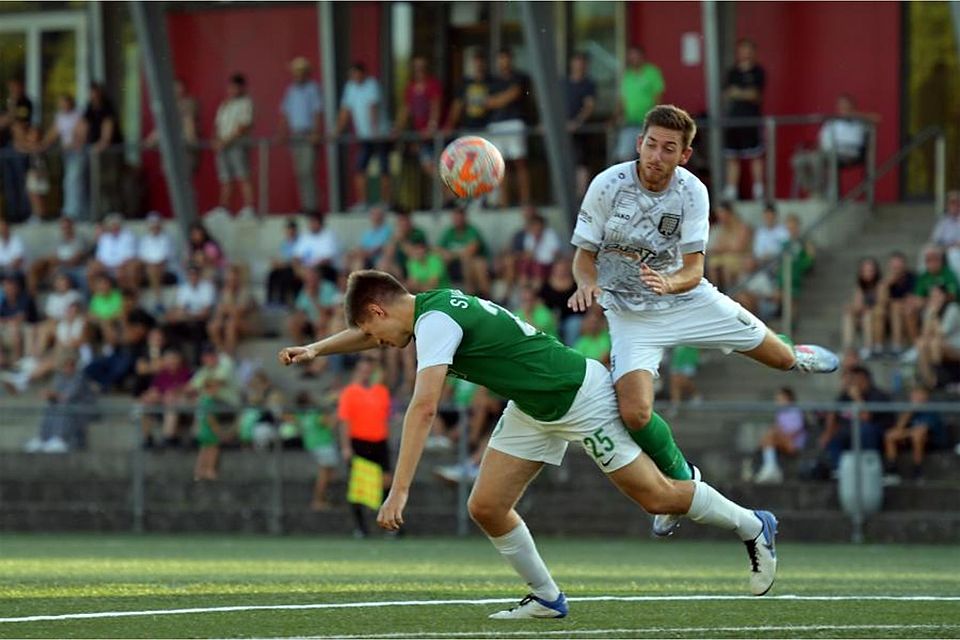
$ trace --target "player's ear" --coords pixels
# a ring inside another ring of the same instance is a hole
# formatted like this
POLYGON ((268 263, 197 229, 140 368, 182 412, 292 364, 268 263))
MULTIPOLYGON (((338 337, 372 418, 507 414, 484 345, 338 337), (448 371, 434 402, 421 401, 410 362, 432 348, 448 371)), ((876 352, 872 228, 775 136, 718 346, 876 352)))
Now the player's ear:
POLYGON ((679 164, 684 166, 688 161, 691 156, 693 151, 692 147, 688 147, 682 152, 679 164))
POLYGON ((386 314, 382 306, 378 304, 374 303, 369 303, 366 308, 368 318, 375 318, 379 319, 384 317, 386 314))

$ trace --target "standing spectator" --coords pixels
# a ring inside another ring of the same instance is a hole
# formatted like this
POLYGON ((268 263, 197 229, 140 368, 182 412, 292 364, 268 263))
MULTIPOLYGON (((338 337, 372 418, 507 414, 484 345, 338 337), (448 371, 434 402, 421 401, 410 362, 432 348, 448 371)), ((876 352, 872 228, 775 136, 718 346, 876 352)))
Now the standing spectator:
POLYGON ((184 257, 186 265, 192 264, 197 266, 210 276, 219 275, 220 270, 225 264, 225 257, 221 247, 202 222, 195 222, 189 226, 187 241, 187 251, 184 257))
POLYGON ((452 225, 445 230, 441 237, 439 245, 441 254, 447 264, 448 273, 453 281, 463 283, 468 292, 485 296, 489 290, 489 268, 487 246, 479 230, 474 226, 468 223, 466 210, 462 207, 456 207, 451 214, 452 225))
POLYGON ((187 270, 186 280, 178 286, 174 307, 169 310, 164 319, 169 334, 177 339, 193 343, 195 362, 199 361, 203 344, 207 334, 207 324, 211 318, 217 295, 216 288, 211 280, 203 276, 199 267, 192 265, 187 270))
POLYGON ((213 381, 217 383, 213 394, 218 401, 231 407, 239 407, 242 403, 240 390, 234 361, 228 354, 220 354, 210 345, 204 345, 201 356, 201 365, 195 372, 188 385, 188 393, 194 397, 202 393, 208 388, 208 382, 213 381))
POLYGON ((253 127, 254 107, 252 100, 247 94, 247 85, 245 76, 239 72, 230 77, 227 87, 227 96, 218 108, 215 119, 215 137, 213 147, 216 154, 216 161, 220 190, 218 207, 208 213, 219 213, 228 215, 234 182, 239 183, 243 205, 237 215, 242 218, 251 218, 255 216, 253 188, 250 176, 249 135, 253 127))
POLYGON ((0 113, 0 172, 3 176, 3 191, 5 198, 5 217, 12 221, 22 221, 28 217, 30 210, 26 190, 26 175, 28 168, 28 156, 23 152, 26 136, 33 119, 33 103, 25 94, 23 78, 16 76, 7 81, 7 98, 4 112, 0 113))
POLYGON ((32 333, 38 320, 38 314, 34 299, 23 287, 19 278, 8 274, 3 280, 2 287, 2 299, 0 299, 0 369, 4 368, 10 363, 19 361, 24 353, 24 343, 31 344, 33 340, 32 333), (4 346, 10 347, 10 359, 4 358, 4 346))
POLYGON ((218 351, 231 355, 235 354, 237 345, 241 339, 252 332, 255 318, 255 302, 244 282, 244 272, 242 266, 234 264, 227 269, 218 301, 207 326, 207 333, 211 342, 218 351))
MULTIPOLYGON (((187 93, 182 79, 176 78, 173 86, 177 109, 180 119, 183 141, 186 148, 189 169, 191 174, 195 174, 199 166, 199 130, 198 119, 199 107, 196 98, 187 93)), ((155 129, 146 138, 144 142, 149 147, 155 147, 159 142, 159 131, 155 129)))
POLYGON ((289 63, 293 81, 286 89, 280 108, 279 137, 281 144, 289 141, 291 157, 298 188, 301 211, 311 213, 318 211, 318 204, 316 184, 316 146, 320 141, 323 131, 323 102, 320 86, 311 76, 310 62, 304 57, 298 57, 289 63))
POLYGON ((35 222, 41 222, 46 214, 46 198, 50 191, 50 177, 48 164, 42 147, 42 132, 38 127, 30 126, 27 131, 22 150, 28 156, 28 168, 26 174, 26 182, 25 186, 31 214, 30 221, 35 222))
POLYGON ((436 174, 435 151, 432 138, 439 127, 443 91, 440 81, 434 76, 430 74, 427 59, 420 54, 412 59, 412 76, 404 91, 404 98, 397 115, 392 134, 395 137, 406 131, 409 126, 419 139, 409 145, 411 151, 415 154, 424 173, 431 178, 436 174))
MULTIPOLYGON (((765 71, 756 61, 756 48, 754 42, 748 39, 741 39, 736 45, 736 65, 728 71, 723 95, 727 100, 727 116, 737 118, 758 117, 762 115, 763 92, 765 87, 765 71)), ((740 166, 742 160, 750 160, 753 199, 758 200, 764 197, 763 168, 763 157, 764 150, 760 125, 733 126, 726 129, 724 149, 727 160, 726 185, 722 196, 728 200, 739 200, 740 166)))
POLYGON ((885 344, 885 330, 889 324, 891 343, 890 348, 895 355, 900 355, 905 347, 905 332, 907 324, 908 306, 908 301, 915 288, 915 275, 908 267, 906 256, 898 250, 890 256, 886 270, 886 274, 879 287, 878 308, 879 317, 877 323, 878 334, 875 341, 881 345, 885 344))
POLYGON ((802 410, 795 406, 796 398, 793 388, 783 387, 776 393, 776 402, 781 408, 777 410, 773 426, 768 429, 761 439, 762 466, 754 477, 754 482, 761 484, 780 484, 783 480, 783 473, 778 462, 778 453, 789 456, 795 456, 803 450, 806 440, 805 418, 802 410))
POLYGON ((911 340, 915 340, 920 334, 920 325, 923 310, 927 303, 927 299, 933 287, 942 287, 949 300, 957 300, 960 295, 960 285, 955 274, 945 265, 944 255, 941 249, 937 247, 929 246, 924 250, 924 259, 925 269, 917 279, 913 294, 908 300, 907 331, 911 340))
POLYGON ((577 195, 581 199, 585 193, 590 176, 586 161, 585 148, 589 139, 589 134, 583 134, 578 132, 590 119, 594 111, 596 99, 596 84, 589 74, 589 59, 586 53, 577 52, 570 58, 568 75, 565 81, 565 90, 567 129, 572 135, 572 149, 576 173, 577 195))
POLYGON ((25 450, 29 452, 58 453, 65 453, 72 449, 83 449, 86 443, 86 429, 92 418, 90 410, 96 401, 96 394, 83 374, 78 368, 79 356, 74 351, 62 354, 57 374, 49 388, 42 394, 47 403, 43 413, 38 436, 27 442, 25 450))
POLYGON ((304 279, 303 271, 307 268, 317 270, 324 279, 336 282, 339 263, 340 252, 338 239, 333 230, 325 226, 325 219, 320 213, 309 218, 308 231, 300 236, 294 248, 294 267, 300 278, 304 279))
POLYGON ((53 123, 47 132, 42 145, 45 150, 59 143, 63 165, 62 200, 61 215, 76 220, 82 218, 86 210, 86 182, 85 178, 86 158, 83 152, 83 140, 81 136, 80 125, 82 114, 77 108, 74 96, 65 93, 58 99, 58 109, 53 123))
POLYGON ((479 132, 486 129, 489 119, 489 112, 487 100, 490 94, 492 80, 489 74, 489 68, 486 56, 479 48, 473 52, 472 59, 473 67, 471 75, 465 77, 455 96, 450 108, 445 126, 446 131, 451 132, 458 126, 470 132, 479 132))
POLYGON ((196 437, 199 449, 194 471, 194 481, 215 481, 218 477, 218 465, 220 449, 220 445, 231 438, 231 431, 227 422, 218 411, 217 395, 222 384, 217 378, 210 378, 204 384, 197 402, 196 415, 197 432, 196 437))
POLYGON ((960 191, 952 190, 947 195, 947 206, 946 211, 938 221, 932 233, 930 242, 939 247, 945 252, 948 266, 954 274, 960 274, 960 191))
POLYGON ((354 133, 360 144, 354 181, 356 206, 364 209, 367 204, 366 180, 369 162, 373 156, 377 154, 379 165, 380 187, 379 201, 390 202, 391 196, 391 189, 389 165, 389 145, 384 142, 383 137, 388 133, 389 121, 378 81, 367 74, 365 65, 361 62, 356 62, 349 68, 349 78, 344 88, 338 119, 336 135, 342 136, 348 124, 352 123, 354 133))
POLYGON ((699 348, 682 345, 678 345, 671 350, 670 369, 670 411, 674 416, 678 414, 681 401, 685 399, 690 399, 696 402, 700 402, 700 396, 697 390, 695 379, 699 366, 700 360, 699 348))
POLYGON ((115 278, 120 288, 135 290, 139 288, 139 283, 136 279, 137 240, 133 232, 123 226, 123 218, 118 214, 109 214, 106 219, 103 228, 99 230, 96 246, 95 259, 87 265, 87 275, 88 283, 92 284, 93 279, 98 275, 105 272, 115 278))
MULTIPOLYGON (((60 234, 56 242, 56 248, 54 252, 32 261, 27 276, 28 289, 34 296, 46 285, 51 273, 58 272, 66 274, 70 278, 72 286, 81 286, 85 280, 85 271, 84 264, 91 252, 92 248, 88 240, 83 236, 77 233, 73 219, 64 216, 59 222, 60 234)), ((2 245, 2 221, 0 221, 0 248, 2 245)))
MULTIPOLYGON (((102 84, 92 83, 89 90, 89 101, 83 115, 82 124, 86 142, 95 162, 99 162, 99 194, 101 211, 114 212, 120 210, 120 184, 123 161, 122 149, 116 147, 124 142, 117 113, 112 101, 108 97, 102 84)), ((101 212, 92 212, 98 219, 101 212)))
POLYGON ((752 229, 738 216, 729 202, 722 202, 715 210, 716 225, 710 236, 708 254, 709 258, 707 263, 708 279, 723 291, 736 283, 752 250, 752 229))
POLYGON ((930 292, 924 314, 921 334, 917 342, 917 374, 926 386, 933 388, 938 385, 938 368, 945 363, 955 363, 960 361, 960 305, 949 297, 943 286, 932 286, 930 292))
POLYGON ((856 286, 852 300, 845 309, 843 320, 843 349, 852 348, 858 325, 860 329, 862 344, 860 355, 864 361, 873 355, 878 355, 882 350, 882 343, 877 341, 880 331, 878 325, 882 315, 878 312, 879 306, 880 292, 883 280, 878 261, 873 258, 864 258, 859 262, 856 286))
MULTIPOLYGON (((915 481, 923 477, 922 467, 926 448, 929 442, 937 443, 945 435, 939 413, 921 410, 904 412, 899 415, 895 424, 884 435, 885 483, 891 479, 894 483, 900 479, 897 473, 896 461, 898 450, 904 442, 910 442, 912 457, 912 476, 915 481)), ((930 394, 928 389, 918 385, 911 391, 910 400, 913 405, 923 405, 929 401, 930 394)))
POLYGON ((359 246, 349 252, 347 258, 349 271, 372 268, 380 261, 385 247, 389 242, 393 234, 392 226, 385 223, 386 215, 384 207, 376 206, 370 209, 368 217, 370 226, 361 235, 359 246))
POLYGON ((637 147, 647 112, 659 103, 665 88, 664 78, 659 68, 646 60, 644 49, 638 46, 632 46, 627 50, 626 65, 620 83, 620 96, 614 111, 613 124, 620 127, 617 144, 614 154, 616 161, 621 162, 635 159, 638 154, 637 147))
MULTIPOLYGON (((380 466, 383 471, 383 484, 385 488, 390 486, 391 478, 390 454, 388 445, 391 398, 389 389, 379 381, 378 361, 373 357, 365 354, 361 357, 354 370, 351 382, 341 391, 337 412, 340 423, 341 451, 344 461, 349 462, 355 456, 368 460, 380 466)), ((357 537, 366 537, 369 533, 362 504, 351 504, 356 528, 353 534, 357 537)))
POLYGON ((530 204, 530 183, 527 162, 527 147, 525 113, 531 84, 528 76, 516 70, 513 65, 513 55, 509 48, 500 49, 497 58, 497 76, 490 82, 490 94, 487 98, 486 103, 489 113, 488 129, 490 140, 500 151, 505 161, 513 165, 513 169, 505 172, 504 180, 496 191, 499 195, 499 206, 506 207, 509 201, 507 177, 516 174, 520 205, 530 204))
POLYGON ((318 466, 317 476, 314 485, 310 508, 314 511, 327 511, 331 506, 327 498, 327 490, 335 472, 339 462, 335 436, 329 422, 320 410, 316 409, 309 392, 300 390, 295 399, 297 409, 296 420, 303 442, 303 448, 313 456, 318 466))
POLYGON ((285 226, 285 236, 280 245, 279 256, 271 259, 271 268, 267 277, 267 288, 266 299, 268 305, 288 306, 292 303, 301 285, 293 269, 294 251, 299 238, 297 221, 290 217, 285 226))
POLYGON ((24 245, 19 235, 12 233, 9 222, 3 217, 0 217, 0 277, 11 276, 22 277, 25 265, 25 258, 24 245))
MULTIPOLYGON (((827 414, 825 428, 819 439, 819 446, 829 455, 833 469, 837 469, 842 452, 851 448, 852 417, 848 412, 827 414)), ((875 386, 870 371, 862 366, 854 366, 847 375, 843 376, 844 389, 835 401, 843 403, 855 402, 860 403, 889 402, 890 395, 875 386)), ((891 422, 889 414, 864 411, 860 413, 861 425, 861 442, 864 450, 882 451, 884 432, 891 422)))
POLYGON ((773 203, 769 203, 764 206, 762 226, 755 228, 753 242, 753 256, 759 261, 766 261, 780 255, 783 250, 785 244, 789 239, 789 233, 785 225, 779 223, 776 207, 773 203))
POLYGON ((176 263, 175 247, 172 238, 164 231, 162 218, 155 212, 151 212, 147 217, 147 233, 141 236, 138 243, 138 251, 134 281, 138 284, 143 281, 144 271, 153 299, 153 304, 156 308, 161 306, 161 290, 166 281, 173 281, 175 276, 172 272, 176 263))

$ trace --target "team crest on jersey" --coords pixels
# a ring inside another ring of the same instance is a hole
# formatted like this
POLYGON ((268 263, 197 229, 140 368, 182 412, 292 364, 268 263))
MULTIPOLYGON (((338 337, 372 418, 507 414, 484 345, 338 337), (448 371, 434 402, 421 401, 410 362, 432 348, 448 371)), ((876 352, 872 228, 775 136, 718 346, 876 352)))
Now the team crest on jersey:
POLYGON ((658 231, 663 235, 668 237, 674 234, 680 226, 680 216, 675 214, 663 214, 658 225, 658 231))

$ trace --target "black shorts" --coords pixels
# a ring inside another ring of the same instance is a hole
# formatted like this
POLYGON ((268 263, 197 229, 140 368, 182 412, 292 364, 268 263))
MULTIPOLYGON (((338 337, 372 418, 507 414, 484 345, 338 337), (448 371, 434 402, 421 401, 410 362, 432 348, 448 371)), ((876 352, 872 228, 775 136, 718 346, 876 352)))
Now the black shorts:
POLYGON ((724 153, 727 157, 738 158, 755 158, 763 155, 763 142, 760 128, 756 127, 740 127, 727 129, 725 133, 724 149, 724 153))
POLYGON ((381 175, 386 175, 389 171, 389 144, 381 142, 361 142, 360 151, 357 157, 357 171, 366 171, 370 161, 375 155, 379 158, 379 168, 381 175))
POLYGON ((388 442, 386 440, 373 442, 351 438, 351 447, 355 455, 375 463, 381 466, 385 472, 391 470, 388 442))

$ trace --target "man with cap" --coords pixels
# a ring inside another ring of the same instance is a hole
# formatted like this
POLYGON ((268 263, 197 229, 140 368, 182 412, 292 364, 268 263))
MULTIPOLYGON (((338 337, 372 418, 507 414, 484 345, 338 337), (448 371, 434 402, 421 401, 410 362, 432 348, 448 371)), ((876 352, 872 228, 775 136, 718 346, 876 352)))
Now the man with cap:
POLYGON ((281 143, 289 142, 293 166, 297 181, 301 211, 305 213, 317 211, 317 202, 315 168, 316 146, 322 133, 323 104, 321 91, 318 83, 310 77, 311 67, 309 61, 304 57, 296 57, 289 65, 294 80, 287 88, 281 103, 278 136, 281 143))

